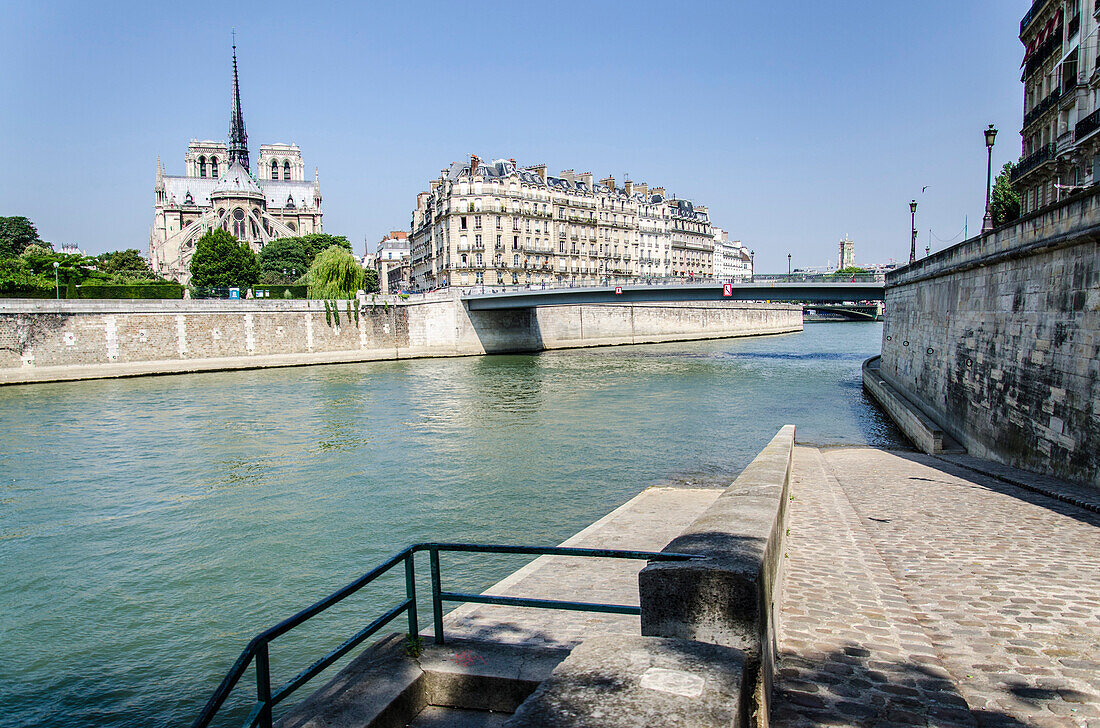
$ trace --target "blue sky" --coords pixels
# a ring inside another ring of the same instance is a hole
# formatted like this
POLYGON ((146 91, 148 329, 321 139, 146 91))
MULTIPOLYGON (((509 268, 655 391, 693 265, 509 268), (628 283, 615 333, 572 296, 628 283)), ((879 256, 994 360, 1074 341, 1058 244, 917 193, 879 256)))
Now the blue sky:
POLYGON ((170 174, 182 174, 186 143, 192 138, 227 138, 231 88, 230 29, 237 29, 243 107, 254 161, 262 142, 295 142, 301 146, 309 174, 319 167, 327 232, 348 235, 359 255, 390 229, 407 229, 416 194, 445 166, 472 153, 613 176, 656 185, 709 206, 713 222, 755 250, 758 272, 785 270, 788 252, 797 268, 835 262, 838 240, 847 233, 855 242, 858 262, 884 262, 909 256, 909 199, 918 198, 919 248, 940 249, 981 227, 985 177, 984 126, 994 122, 1000 131, 993 164, 1018 159, 1022 96, 1018 24, 1031 2, 991 0, 884 3, 879 0, 764 2, 558 2, 152 3, 2 2, 0 34, 0 214, 29 216, 47 241, 78 244, 90 252, 147 246, 156 158, 159 154, 170 174))

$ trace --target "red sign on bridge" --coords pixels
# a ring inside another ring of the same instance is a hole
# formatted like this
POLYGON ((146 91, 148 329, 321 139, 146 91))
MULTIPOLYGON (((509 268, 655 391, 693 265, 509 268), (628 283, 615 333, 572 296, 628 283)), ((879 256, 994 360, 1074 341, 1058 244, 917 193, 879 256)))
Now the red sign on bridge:
POLYGON ((727 283, 723 285, 723 296, 728 297, 732 297, 733 293, 733 287, 731 283, 727 283))
POLYGON ((622 295, 623 293, 623 287, 619 286, 615 288, 615 295, 622 295))

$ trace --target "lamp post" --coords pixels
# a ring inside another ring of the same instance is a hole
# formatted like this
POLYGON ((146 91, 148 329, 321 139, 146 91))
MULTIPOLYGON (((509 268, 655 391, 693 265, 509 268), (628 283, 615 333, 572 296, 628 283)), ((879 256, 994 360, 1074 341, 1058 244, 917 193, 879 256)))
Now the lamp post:
POLYGON ((55 298, 59 300, 59 285, 58 270, 59 264, 57 261, 53 261, 53 266, 55 273, 55 298))
POLYGON ((788 253, 788 280, 790 280, 792 275, 791 266, 791 259, 792 257, 790 253, 788 253))
POLYGON ((917 208, 917 202, 913 199, 910 204, 911 214, 911 249, 909 263, 912 264, 916 262, 915 246, 917 234, 915 226, 915 212, 917 208))
POLYGON ((750 250, 750 282, 754 282, 755 269, 754 266, 754 250, 750 250))
POLYGON ((988 157, 987 160, 987 174, 986 197, 985 213, 982 232, 984 233, 993 229, 993 224, 990 207, 991 187, 991 160, 992 150, 998 130, 991 123, 988 128, 984 131, 988 157))

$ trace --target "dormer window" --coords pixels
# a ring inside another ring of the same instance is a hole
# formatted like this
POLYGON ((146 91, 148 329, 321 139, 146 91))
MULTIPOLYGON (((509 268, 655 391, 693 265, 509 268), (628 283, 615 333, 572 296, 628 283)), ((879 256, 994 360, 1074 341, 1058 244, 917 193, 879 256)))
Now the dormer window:
POLYGON ((184 205, 193 205, 194 203, 193 198, 190 192, 188 191, 185 197, 184 201, 184 205))
POLYGON ((291 194, 288 196, 285 207, 293 210, 296 206, 291 194))

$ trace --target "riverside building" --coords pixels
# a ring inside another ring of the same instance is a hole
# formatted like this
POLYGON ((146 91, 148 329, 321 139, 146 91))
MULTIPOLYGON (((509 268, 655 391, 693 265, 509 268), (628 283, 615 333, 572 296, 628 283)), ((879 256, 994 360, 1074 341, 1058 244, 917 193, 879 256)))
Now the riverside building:
POLYGON ((1100 5, 1089 0, 1035 0, 1021 21, 1019 38, 1025 47, 1021 79, 1024 85, 1024 110, 1021 157, 1012 177, 1013 186, 1020 194, 1022 215, 1057 201, 1077 188, 1100 181, 1100 137, 1100 69, 1097 52, 1100 5))
POLYGON ((293 144, 262 144, 255 176, 250 168, 246 131, 241 110, 235 47, 233 57, 233 102, 228 144, 220 141, 193 141, 188 145, 183 176, 167 176, 158 157, 154 195, 154 222, 150 232, 149 261, 154 272, 186 284, 190 278, 189 266, 198 239, 208 231, 220 227, 247 243, 257 252, 268 242, 277 238, 322 232, 322 202, 318 179, 306 182, 300 148, 293 144))
POLYGON ((592 174, 566 170, 552 177, 544 164, 519 168, 514 160, 499 159, 487 164, 473 155, 468 162, 452 163, 418 195, 410 226, 410 260, 412 285, 421 290, 451 285, 613 285, 669 277, 712 277, 714 270, 714 231, 706 207, 666 196, 664 188, 624 181, 620 186, 612 176, 595 182, 592 174))

